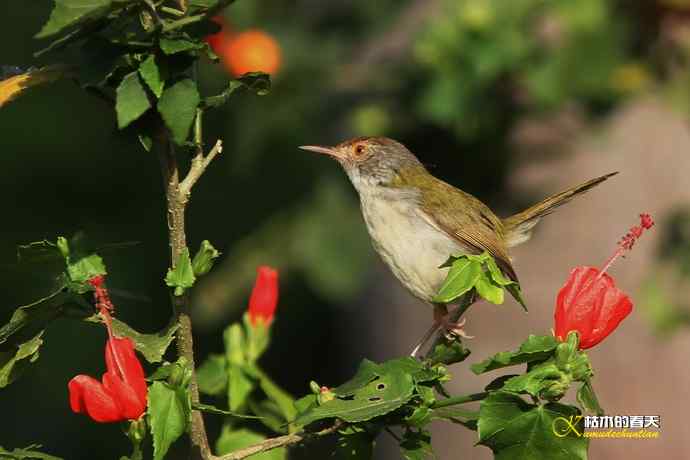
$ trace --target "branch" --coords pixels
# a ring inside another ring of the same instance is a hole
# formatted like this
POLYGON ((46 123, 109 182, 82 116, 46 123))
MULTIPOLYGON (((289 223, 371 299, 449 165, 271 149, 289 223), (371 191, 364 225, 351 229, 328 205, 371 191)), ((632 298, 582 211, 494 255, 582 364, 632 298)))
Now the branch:
MULTIPOLYGON (((181 195, 180 190, 181 186, 177 161, 172 144, 167 134, 162 134, 161 139, 161 148, 159 154, 164 180, 167 205, 167 216, 169 240, 171 249, 171 266, 174 268, 182 252, 187 246, 185 228, 185 213, 188 191, 186 195, 181 195)), ((186 358, 192 370, 192 377, 189 388, 192 404, 199 402, 199 391, 195 373, 193 339, 191 319, 189 313, 189 299, 187 293, 180 296, 171 295, 172 301, 179 326, 176 335, 178 355, 186 358)), ((193 410, 192 415, 190 435, 193 451, 193 458, 208 459, 213 457, 208 440, 202 415, 198 410, 193 410)))
POLYGON ((268 439, 256 444, 230 453, 222 456, 212 456, 210 460, 240 460, 255 454, 271 450, 277 448, 296 444, 308 441, 334 433, 344 425, 343 421, 337 420, 333 425, 320 431, 312 433, 296 433, 268 439))

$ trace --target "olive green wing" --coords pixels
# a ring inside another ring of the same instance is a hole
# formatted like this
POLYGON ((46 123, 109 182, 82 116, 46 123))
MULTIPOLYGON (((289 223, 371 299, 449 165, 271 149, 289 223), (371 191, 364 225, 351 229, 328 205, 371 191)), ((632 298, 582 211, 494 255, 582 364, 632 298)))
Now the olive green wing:
POLYGON ((464 245, 473 249, 478 253, 486 251, 493 256, 499 266, 508 277, 517 283, 518 279, 509 257, 504 237, 504 230, 502 222, 488 207, 475 197, 456 188, 440 180, 436 180, 431 194, 428 189, 422 189, 422 211, 427 221, 464 245))

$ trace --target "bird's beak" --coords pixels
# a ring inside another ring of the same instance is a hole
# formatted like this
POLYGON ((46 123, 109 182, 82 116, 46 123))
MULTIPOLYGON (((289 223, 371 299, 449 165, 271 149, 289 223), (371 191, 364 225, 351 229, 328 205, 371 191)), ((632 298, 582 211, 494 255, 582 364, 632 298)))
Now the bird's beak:
POLYGON ((308 145, 306 146, 299 146, 300 149, 314 152, 322 154, 328 155, 335 158, 339 158, 340 156, 337 149, 333 147, 315 146, 308 145))

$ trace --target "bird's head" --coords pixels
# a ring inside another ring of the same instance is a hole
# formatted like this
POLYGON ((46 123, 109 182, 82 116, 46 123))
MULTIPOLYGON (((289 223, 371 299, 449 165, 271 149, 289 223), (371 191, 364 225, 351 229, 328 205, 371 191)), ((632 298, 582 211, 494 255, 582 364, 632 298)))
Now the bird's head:
POLYGON ((301 146, 302 149, 327 155, 337 160, 343 167, 357 190, 362 191, 363 187, 385 186, 389 185, 404 175, 405 170, 412 169, 417 170, 423 167, 416 157, 402 144, 394 140, 384 137, 360 137, 343 142, 333 147, 319 146, 301 146))

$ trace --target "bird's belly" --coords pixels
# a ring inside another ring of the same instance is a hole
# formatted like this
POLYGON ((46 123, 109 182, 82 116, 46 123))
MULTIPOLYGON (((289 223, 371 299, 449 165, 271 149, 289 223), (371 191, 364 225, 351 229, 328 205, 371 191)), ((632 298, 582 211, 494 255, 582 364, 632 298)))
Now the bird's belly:
POLYGON ((447 274, 448 268, 438 268, 447 260, 450 255, 466 251, 459 243, 433 227, 421 216, 415 205, 385 200, 362 201, 362 212, 375 249, 394 274, 411 293, 422 300, 429 301, 437 293, 447 274))

